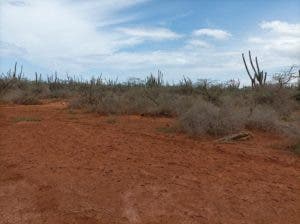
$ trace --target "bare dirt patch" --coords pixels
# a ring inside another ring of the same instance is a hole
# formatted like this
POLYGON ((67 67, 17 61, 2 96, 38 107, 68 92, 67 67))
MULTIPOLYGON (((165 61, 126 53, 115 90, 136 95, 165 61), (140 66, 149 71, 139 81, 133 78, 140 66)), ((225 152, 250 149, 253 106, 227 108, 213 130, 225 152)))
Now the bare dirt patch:
POLYGON ((24 106, 0 105, 0 223, 155 223, 296 223, 299 218, 300 172, 299 157, 284 149, 288 143, 278 136, 264 133, 254 133, 250 140, 232 143, 220 143, 208 138, 193 138, 171 131, 161 131, 173 126, 173 118, 153 118, 138 116, 117 116, 111 117, 88 114, 68 110, 65 103, 57 102, 40 105, 24 106), (15 122, 14 118, 39 118, 38 122, 15 122))

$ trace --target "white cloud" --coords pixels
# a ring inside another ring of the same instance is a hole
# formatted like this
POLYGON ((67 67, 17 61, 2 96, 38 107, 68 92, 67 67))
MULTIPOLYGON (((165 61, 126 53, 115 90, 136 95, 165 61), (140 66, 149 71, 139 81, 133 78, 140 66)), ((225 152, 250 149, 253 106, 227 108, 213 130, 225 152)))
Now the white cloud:
POLYGON ((259 44, 265 43, 265 40, 263 38, 257 37, 250 37, 249 39, 248 37, 248 42, 252 43, 259 44))
POLYGON ((212 38, 223 40, 228 38, 232 35, 230 33, 224 30, 216 29, 202 28, 204 29, 200 29, 193 31, 193 35, 196 36, 205 36, 214 37, 212 38))
POLYGON ((300 35, 300 24, 292 24, 285 22, 279 21, 275 20, 277 21, 272 21, 266 22, 268 21, 263 21, 260 25, 261 28, 266 30, 270 30, 275 32, 281 35, 294 35, 299 37, 300 35))
POLYGON ((300 57, 299 59, 300 51, 300 24, 291 24, 286 22, 276 21, 271 21, 267 22, 265 21, 260 23, 260 27, 266 32, 261 32, 259 36, 252 37, 248 38, 248 42, 254 45, 255 48, 259 48, 265 54, 273 55, 278 58, 281 57, 287 57, 291 59, 291 62, 298 63, 300 62, 300 57))
POLYGON ((13 44, 8 43, 1 41, 0 42, 0 55, 14 56, 18 56, 21 57, 27 55, 27 51, 23 48, 15 45, 13 44))
POLYGON ((193 47, 202 48, 210 48, 211 46, 210 44, 202 40, 195 39, 191 39, 187 41, 187 47, 190 48, 195 48, 193 47))
POLYGON ((126 35, 138 38, 138 39, 149 40, 154 40, 158 41, 165 40, 170 40, 177 39, 181 37, 182 36, 168 29, 164 28, 119 28, 118 30, 126 35))
POLYGON ((128 21, 128 17, 122 15, 122 10, 143 1, 131 0, 123 0, 101 1, 89 0, 85 1, 57 0, 46 0, 42 1, 34 0, 24 0, 22 1, 1 1, 0 6, 1 14, 0 12, 1 42, 6 43, 1 45, 1 57, 5 56, 8 52, 11 54, 17 46, 27 52, 26 59, 34 63, 39 64, 56 69, 69 67, 68 58, 71 62, 73 58, 84 58, 90 55, 108 55, 116 52, 123 47, 140 43, 136 39, 125 36, 119 32, 115 32, 105 26, 113 24, 120 24, 125 21, 128 21), (11 46, 12 50, 8 51, 8 46, 11 46), (61 63, 61 58, 66 59, 61 63))

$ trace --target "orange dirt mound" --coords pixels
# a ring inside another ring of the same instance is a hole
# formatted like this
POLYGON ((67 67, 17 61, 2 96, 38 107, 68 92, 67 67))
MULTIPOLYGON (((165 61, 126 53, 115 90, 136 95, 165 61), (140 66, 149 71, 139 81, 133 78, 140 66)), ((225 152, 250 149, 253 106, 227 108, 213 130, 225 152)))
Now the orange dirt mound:
POLYGON ((183 134, 168 132, 168 126, 175 122, 169 118, 154 118, 135 116, 121 116, 109 117, 70 111, 66 107, 65 103, 58 102, 41 105, 29 106, 0 105, 0 223, 110 223, 190 223, 296 223, 299 219, 300 171, 299 158, 283 148, 287 142, 277 136, 261 133, 254 133, 254 138, 246 141, 227 144, 219 143, 207 138, 191 138, 183 134))

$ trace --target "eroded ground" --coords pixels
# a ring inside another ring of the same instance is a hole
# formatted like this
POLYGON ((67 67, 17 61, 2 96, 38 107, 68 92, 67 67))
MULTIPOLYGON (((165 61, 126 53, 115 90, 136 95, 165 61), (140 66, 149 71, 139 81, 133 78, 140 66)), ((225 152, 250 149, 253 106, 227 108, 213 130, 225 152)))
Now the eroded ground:
POLYGON ((149 118, 134 116, 109 117, 69 111, 64 103, 49 103, 44 105, 30 106, 14 106, 4 105, 0 106, 0 223, 90 223, 190 223, 295 223, 299 222, 300 188, 300 158, 288 151, 283 149, 287 143, 277 136, 255 132, 252 140, 232 144, 216 143, 211 139, 194 139, 182 134, 170 133, 168 125, 172 125, 173 120, 165 118, 149 118))

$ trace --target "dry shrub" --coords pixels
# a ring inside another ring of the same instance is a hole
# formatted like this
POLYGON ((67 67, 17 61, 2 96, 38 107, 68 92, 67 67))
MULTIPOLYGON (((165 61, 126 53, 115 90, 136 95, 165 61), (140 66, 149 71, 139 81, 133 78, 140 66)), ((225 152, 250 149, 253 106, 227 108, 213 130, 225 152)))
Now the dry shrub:
POLYGON ((174 111, 177 116, 180 116, 186 112, 194 105, 197 100, 203 100, 201 96, 191 96, 179 95, 178 94, 177 99, 174 103, 174 111))
POLYGON ((137 108, 142 108, 143 101, 136 101, 137 95, 130 92, 126 92, 126 94, 121 94, 116 92, 108 91, 100 92, 90 95, 81 96, 70 101, 69 107, 73 109, 80 108, 85 109, 90 112, 95 112, 101 114, 127 114, 136 112, 137 108))
POLYGON ((92 97, 88 95, 73 99, 70 103, 70 108, 84 108, 88 111, 103 114, 137 114, 149 116, 170 116, 175 115, 175 111, 177 96, 169 93, 160 92, 160 93, 154 90, 149 91, 141 88, 133 88, 127 90, 124 92, 105 91, 94 93, 92 97))
POLYGON ((48 94, 48 97, 51 98, 53 98, 62 99, 71 97, 73 94, 71 93, 73 92, 68 89, 53 89, 55 90, 51 90, 48 94))
POLYGON ((100 114, 120 114, 121 112, 120 101, 120 97, 119 95, 112 92, 108 92, 108 93, 100 98, 99 97, 98 103, 97 103, 94 105, 89 105, 89 110, 100 114))
POLYGON ((177 94, 173 94, 165 92, 162 92, 155 97, 155 99, 153 96, 154 101, 152 100, 149 101, 150 104, 149 105, 146 112, 145 110, 144 112, 145 115, 158 116, 175 116, 176 114, 176 107, 178 99, 179 98, 177 94))
POLYGON ((38 97, 30 92, 18 89, 14 89, 16 90, 9 90, 2 98, 3 101, 7 103, 11 103, 27 105, 34 105, 39 104, 41 103, 38 97))
POLYGON ((48 98, 50 96, 51 92, 48 86, 43 84, 38 84, 40 85, 35 85, 30 88, 26 91, 30 91, 33 94, 39 97, 40 98, 48 98))
POLYGON ((83 109, 86 104, 85 103, 85 99, 82 97, 75 97, 71 99, 70 98, 68 105, 68 106, 71 110, 74 109, 83 109))
POLYGON ((1 100, 4 102, 9 103, 13 103, 14 100, 21 97, 23 95, 23 91, 18 89, 16 90, 13 89, 6 91, 6 93, 2 95, 1 100))
POLYGON ((203 134, 216 135, 221 135, 228 134, 242 130, 246 128, 255 129, 266 131, 277 132, 280 130, 280 118, 277 112, 272 107, 265 105, 259 105, 254 108, 252 108, 243 101, 242 98, 236 97, 228 96, 222 98, 222 103, 218 106, 202 100, 198 100, 194 105, 179 117, 179 122, 183 131, 195 135, 203 134))
POLYGON ((23 82, 19 81, 16 86, 7 90, 4 94, 1 95, 1 101, 2 101, 6 103, 12 103, 19 104, 30 105, 41 104, 40 99, 45 98, 49 96, 50 91, 47 85, 37 85, 33 84, 31 85, 27 84, 27 85, 23 82))
POLYGON ((26 105, 36 105, 41 104, 41 102, 37 96, 28 94, 25 94, 20 97, 15 99, 14 99, 13 103, 17 104, 26 105))
POLYGON ((280 123, 279 129, 280 133, 287 137, 291 140, 295 142, 299 142, 300 140, 299 135, 300 137, 300 120, 299 111, 296 111, 294 114, 293 112, 289 120, 281 120, 280 123))
POLYGON ((220 135, 231 133, 238 130, 242 129, 244 122, 246 114, 232 108, 224 107, 219 108, 211 103, 202 100, 198 100, 188 111, 184 113, 180 116, 179 121, 182 130, 193 135, 201 134, 220 135))
POLYGON ((111 86, 107 87, 103 86, 87 85, 81 95, 70 102, 70 108, 82 108, 88 111, 103 114, 137 114, 151 116, 178 116, 180 125, 182 130, 193 135, 200 134, 221 135, 239 131, 248 128, 258 129, 266 131, 278 131, 282 122, 280 119, 288 121, 291 113, 295 108, 295 103, 292 99, 292 91, 288 89, 280 89, 270 86, 253 90, 251 89, 235 89, 228 91, 220 86, 210 89, 217 92, 218 98, 212 97, 208 92, 208 87, 193 91, 189 91, 188 94, 183 94, 175 88, 168 86, 160 86, 154 85, 150 87, 142 86, 111 86))
POLYGON ((250 116, 248 117, 246 125, 248 128, 252 128, 261 130, 266 131, 278 131, 279 129, 279 116, 278 114, 272 107, 263 105, 258 105, 260 106, 255 107, 252 112, 250 116))
POLYGON ((120 111, 125 114, 151 114, 152 110, 154 114, 153 106, 154 108, 156 104, 149 98, 145 96, 145 92, 143 89, 137 88, 132 88, 134 89, 129 89, 123 93, 121 94, 120 101, 120 111))
POLYGON ((255 105, 265 105, 270 107, 277 112, 279 116, 285 118, 290 116, 297 106, 296 102, 293 98, 293 94, 294 94, 292 90, 284 88, 279 88, 275 86, 265 86, 267 87, 257 89, 249 95, 253 97, 248 101, 253 101, 251 102, 255 105))
POLYGON ((38 97, 33 95, 29 95, 25 94, 25 95, 18 99, 13 102, 17 104, 28 105, 36 105, 41 104, 41 102, 38 97))

